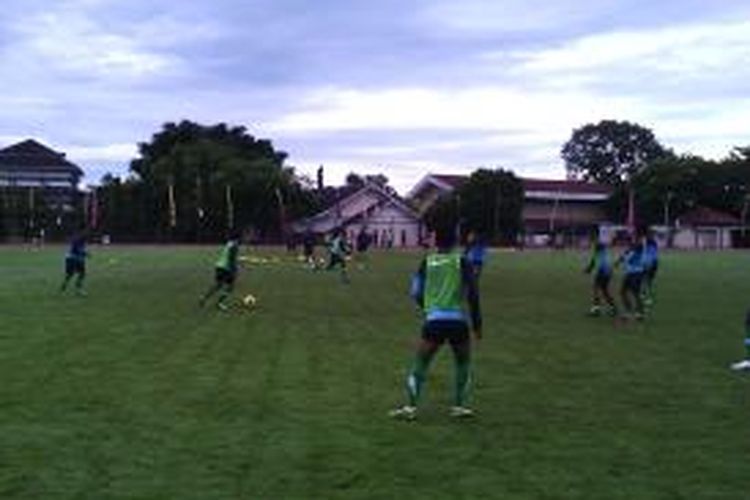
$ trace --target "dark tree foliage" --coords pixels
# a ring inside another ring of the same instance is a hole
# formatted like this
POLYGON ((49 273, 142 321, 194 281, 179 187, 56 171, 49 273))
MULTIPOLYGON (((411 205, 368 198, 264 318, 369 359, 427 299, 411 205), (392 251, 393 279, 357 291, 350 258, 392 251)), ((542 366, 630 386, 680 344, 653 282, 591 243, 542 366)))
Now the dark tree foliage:
POLYGON ((223 239, 229 231, 240 230, 264 239, 280 239, 284 237, 286 224, 293 219, 309 214, 318 208, 318 201, 305 182, 296 176, 293 168, 285 166, 286 153, 275 150, 270 140, 254 138, 244 127, 232 127, 222 124, 207 126, 188 121, 168 123, 147 142, 139 144, 139 157, 130 162, 131 179, 104 178, 101 190, 102 222, 100 230, 121 239, 192 241, 211 241, 223 239))
POLYGON ((465 234, 470 230, 482 235, 490 242, 501 244, 514 244, 521 229, 521 214, 523 206, 523 187, 521 181, 511 172, 500 169, 495 170, 479 169, 472 174, 467 181, 455 191, 438 202, 426 213, 426 223, 431 229, 455 223, 460 223, 460 231, 465 234))
MULTIPOLYGON (((712 161, 690 155, 663 157, 653 162, 632 179, 639 224, 672 224, 680 215, 700 205, 741 216, 748 203, 750 191, 750 158, 741 154, 739 149, 728 158, 722 161, 712 161)), ((615 191, 610 201, 610 209, 613 220, 623 221, 627 210, 627 195, 624 186, 615 191)))
POLYGON ((626 121, 622 122, 606 120, 595 124, 588 124, 574 131, 571 137, 564 145, 561 152, 568 174, 573 178, 595 181, 616 186, 634 176, 653 161, 669 154, 656 139, 652 131, 647 128, 626 121))

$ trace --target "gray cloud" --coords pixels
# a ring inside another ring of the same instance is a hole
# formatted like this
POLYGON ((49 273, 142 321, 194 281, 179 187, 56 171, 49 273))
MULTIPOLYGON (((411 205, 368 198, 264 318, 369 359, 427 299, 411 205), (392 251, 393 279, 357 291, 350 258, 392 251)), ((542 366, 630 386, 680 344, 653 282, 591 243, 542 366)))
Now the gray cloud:
POLYGON ((207 122, 223 121, 247 125, 255 135, 272 138, 304 172, 328 162, 334 180, 354 169, 386 172, 402 190, 426 171, 464 171, 478 165, 503 165, 527 175, 563 175, 557 152, 575 125, 604 118, 632 119, 653 128, 669 145, 704 154, 720 155, 735 143, 748 142, 742 123, 750 110, 747 90, 750 29, 744 22, 750 9, 738 0, 711 3, 695 0, 657 2, 640 0, 552 1, 541 2, 470 0, 461 3, 445 0, 380 1, 220 0, 209 2, 82 0, 6 0, 0 14, 0 107, 0 140, 34 135, 80 156, 92 182, 107 167, 122 172, 136 143, 147 139, 165 122, 186 118, 207 122))

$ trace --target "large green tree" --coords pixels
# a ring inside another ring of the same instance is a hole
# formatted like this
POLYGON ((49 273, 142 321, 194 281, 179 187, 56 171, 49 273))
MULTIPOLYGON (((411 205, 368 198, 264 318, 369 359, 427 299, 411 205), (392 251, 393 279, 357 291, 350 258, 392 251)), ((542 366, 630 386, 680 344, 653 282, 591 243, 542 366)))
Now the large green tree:
POLYGON ((625 121, 604 120, 596 124, 588 124, 573 131, 571 138, 563 146, 561 152, 568 174, 574 178, 594 181, 614 185, 627 181, 656 159, 666 156, 670 153, 658 142, 651 130, 640 125, 625 121))
POLYGON ((460 222, 461 232, 473 231, 483 235, 488 241, 501 244, 514 244, 521 229, 521 216, 523 205, 523 187, 521 181, 512 172, 501 169, 478 169, 455 191, 442 199, 429 210, 426 216, 428 227, 435 228, 460 222))
POLYGON ((126 182, 107 180, 103 187, 105 201, 105 223, 111 231, 121 230, 123 217, 128 218, 133 226, 143 229, 144 237, 165 238, 182 241, 220 240, 230 230, 252 230, 258 237, 267 238, 283 238, 287 220, 310 213, 317 208, 317 201, 312 193, 296 175, 293 168, 285 165, 286 153, 276 150, 269 140, 254 138, 244 127, 221 124, 207 126, 188 121, 168 123, 147 142, 139 144, 139 156, 130 163, 132 179, 126 182))

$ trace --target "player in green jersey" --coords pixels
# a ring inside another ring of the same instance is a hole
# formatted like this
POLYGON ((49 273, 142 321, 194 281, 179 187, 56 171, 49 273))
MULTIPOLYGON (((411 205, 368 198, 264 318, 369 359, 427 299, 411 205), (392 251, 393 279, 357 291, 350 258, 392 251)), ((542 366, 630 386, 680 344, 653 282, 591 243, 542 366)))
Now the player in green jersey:
POLYGON ((332 270, 339 266, 341 281, 348 284, 350 282, 347 270, 347 257, 351 252, 351 250, 344 231, 340 229, 335 229, 328 243, 329 258, 329 262, 326 270, 332 270))
POLYGON ((409 420, 416 418, 418 402, 430 363, 444 342, 448 341, 454 354, 455 378, 453 405, 450 410, 450 415, 457 418, 472 416, 474 412, 466 406, 470 383, 471 353, 470 323, 476 340, 481 338, 481 317, 478 291, 471 263, 455 249, 455 231, 451 228, 436 232, 437 251, 427 255, 422 262, 418 271, 413 278, 411 294, 425 314, 421 340, 417 349, 414 364, 407 377, 407 388, 408 404, 393 410, 389 413, 391 417, 409 420), (468 304, 468 313, 464 304, 468 304))
POLYGON ((228 306, 227 301, 233 289, 236 278, 238 268, 239 236, 233 234, 222 249, 215 264, 215 282, 206 292, 201 298, 199 303, 201 307, 205 304, 208 299, 217 292, 220 292, 217 302, 217 307, 223 310, 227 310, 228 306))

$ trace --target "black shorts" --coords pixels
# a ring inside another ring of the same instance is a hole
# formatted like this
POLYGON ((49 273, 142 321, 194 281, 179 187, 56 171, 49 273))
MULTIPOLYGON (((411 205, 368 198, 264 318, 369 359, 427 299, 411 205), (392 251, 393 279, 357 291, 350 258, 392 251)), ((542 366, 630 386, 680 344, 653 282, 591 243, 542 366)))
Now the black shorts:
POLYGON ((643 276, 642 273, 630 273, 625 275, 622 285, 623 290, 629 291, 635 294, 640 294, 642 279, 643 276))
POLYGON ((231 285, 235 282, 236 274, 226 269, 222 268, 215 268, 215 280, 218 284, 222 284, 231 285))
POLYGON ((658 261, 654 261, 647 269, 645 273, 648 280, 651 281, 654 279, 657 273, 658 269, 658 261))
POLYGON ((347 267, 346 266, 346 262, 345 258, 339 255, 335 254, 331 254, 330 259, 328 266, 329 270, 330 269, 338 265, 339 265, 343 268, 347 267))
POLYGON ((604 289, 608 288, 609 284, 611 280, 611 273, 598 271, 594 278, 594 284, 597 288, 604 289))
POLYGON ((453 346, 459 345, 469 341, 469 329, 467 323, 461 320, 437 320, 425 322, 422 329, 422 338, 440 345, 447 341, 453 346))
POLYGON ((76 274, 85 275, 85 261, 80 259, 70 258, 66 258, 65 263, 65 271, 67 275, 72 275, 76 274))

